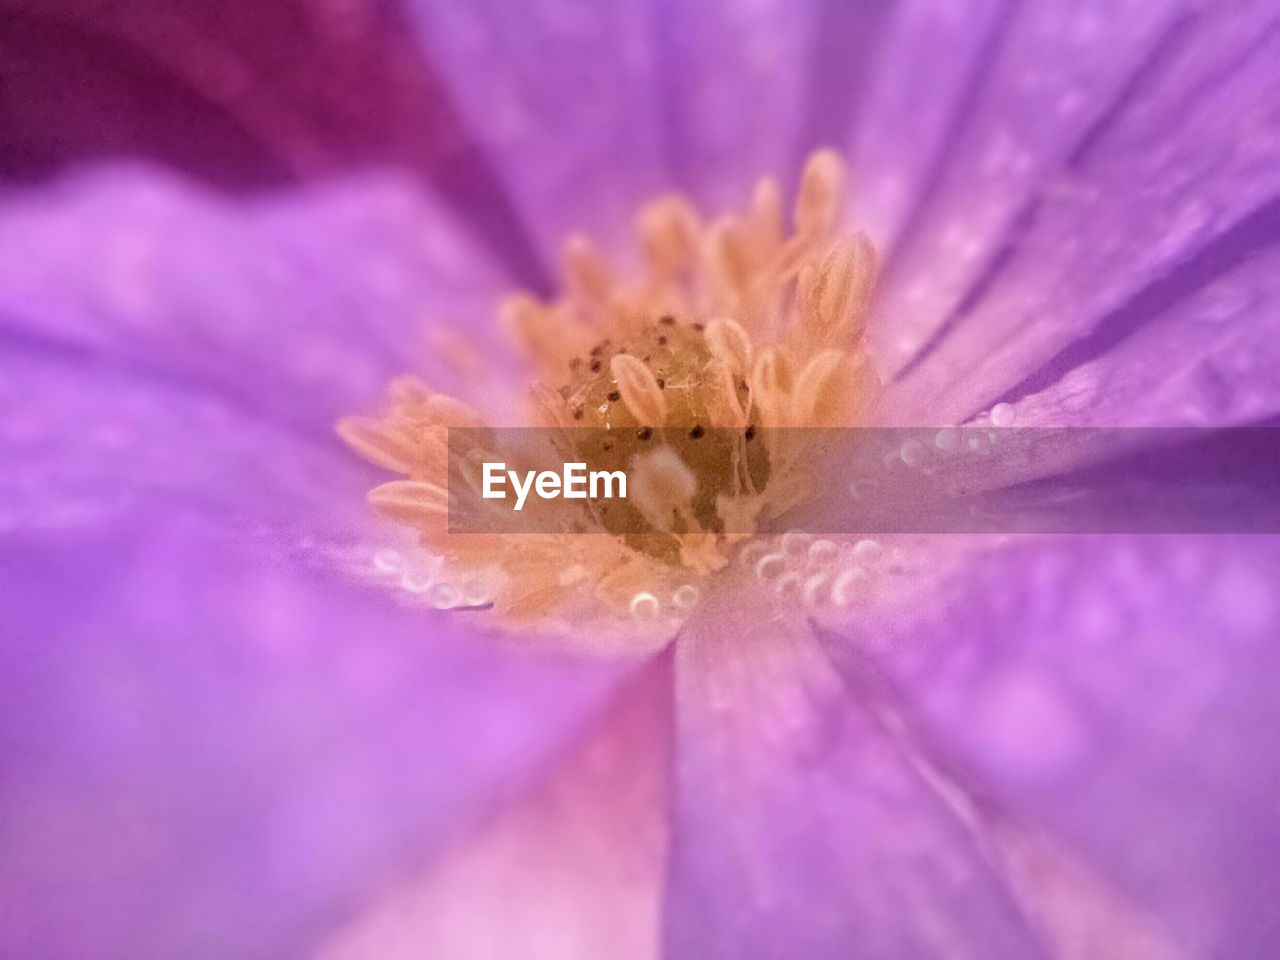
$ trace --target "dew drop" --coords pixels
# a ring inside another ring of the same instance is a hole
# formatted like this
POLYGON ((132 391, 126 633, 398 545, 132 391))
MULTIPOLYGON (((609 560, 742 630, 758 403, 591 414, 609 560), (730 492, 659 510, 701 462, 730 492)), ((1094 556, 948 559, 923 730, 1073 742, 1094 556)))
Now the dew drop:
POLYGON ((401 559, 400 555, 397 551, 390 549, 383 549, 376 552, 373 559, 374 566, 379 571, 385 573, 395 573, 399 571, 401 566, 401 559))
POLYGON ((742 565, 748 567, 754 567, 762 556, 768 551, 766 543, 761 539, 757 538, 752 540, 744 546, 738 555, 738 558, 742 565))
POLYGON ((629 609, 632 617, 643 622, 650 622, 656 619, 661 608, 658 598, 649 592, 641 592, 634 595, 630 602, 629 609))
POLYGON ((877 541, 869 539, 859 540, 853 547, 853 556, 862 564, 874 564, 883 556, 883 546, 877 541))
POLYGON ((449 609, 457 604, 459 597, 458 591, 453 585, 446 582, 438 582, 430 588, 428 599, 436 609, 449 609))
POLYGON ((466 582, 463 587, 463 600, 467 606, 480 606, 488 603, 491 599, 489 588, 482 580, 473 579, 466 582))
POLYGON ((843 571, 836 580, 832 588, 832 600, 838 606, 844 608, 863 602, 869 598, 871 585, 869 576, 865 569, 858 567, 843 571))
POLYGON ((802 556, 807 550, 811 538, 809 534, 796 530, 792 530, 783 534, 781 538, 781 547, 783 552, 789 556, 796 557, 802 556))
POLYGON ((691 584, 685 584, 678 588, 673 595, 673 602, 678 608, 685 609, 691 609, 700 601, 700 592, 697 587, 691 584))
POLYGON ((839 553, 839 546, 831 540, 824 539, 816 541, 809 546, 808 555, 810 563, 817 566, 824 566, 835 560, 839 553))
POLYGON ((935 447, 940 450, 948 452, 953 451, 959 446, 959 432, 954 428, 943 428, 937 432, 934 442, 935 447))
POLYGON ((812 576, 805 582, 803 592, 803 599, 806 606, 811 607, 816 607, 826 603, 830 596, 832 579, 829 572, 820 572, 812 576))
POLYGON ((879 486, 878 482, 870 478, 863 478, 852 481, 849 486, 849 492, 854 499, 864 499, 872 497, 879 486))
POLYGON ((775 580, 783 574, 786 568, 786 557, 780 553, 770 553, 760 558, 755 567, 755 572, 758 579, 762 581, 768 581, 775 580))
POLYGON ((803 580, 798 573, 788 573, 778 579, 775 586, 775 589, 779 595, 786 597, 794 596, 799 594, 803 588, 803 580))
POLYGON ((909 466, 918 466, 924 462, 927 458, 927 451, 923 443, 916 439, 912 439, 904 443, 900 449, 899 454, 903 462, 909 466))
POLYGON ((1014 407, 1010 404, 1006 402, 997 404, 991 409, 990 416, 990 420, 993 425, 997 427, 1008 427, 1012 426, 1016 418, 1016 413, 1014 407))
POLYGON ((431 584, 430 576, 426 573, 422 571, 411 570, 404 573, 401 578, 401 586, 406 590, 415 594, 421 594, 426 593, 431 584))

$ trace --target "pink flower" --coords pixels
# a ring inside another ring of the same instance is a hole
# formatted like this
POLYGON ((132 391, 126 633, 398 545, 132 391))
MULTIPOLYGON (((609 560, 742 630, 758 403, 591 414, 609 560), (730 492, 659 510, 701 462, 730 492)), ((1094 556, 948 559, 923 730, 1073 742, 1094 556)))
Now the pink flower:
MULTIPOLYGON (((621 264, 643 204, 675 188, 709 213, 742 206, 762 173, 794 186, 812 150, 833 144, 851 172, 847 225, 867 231, 882 260, 880 291, 855 354, 885 381, 867 415, 882 423, 1220 427, 1267 422, 1278 413, 1275 244, 1280 235, 1276 3, 1205 6, 1163 2, 637 2, 179 5, 139 2, 107 7, 12 5, 2 11, 4 170, 14 185, 0 202, 0 955, 37 958, 772 957, 1270 957, 1280 944, 1274 865, 1280 861, 1276 579, 1274 536, 929 537, 842 544, 872 586, 846 606, 783 596, 754 561, 700 572, 687 605, 666 589, 654 602, 681 610, 677 632, 621 625, 605 650, 540 616, 506 623, 484 603, 428 602, 439 557, 370 515, 364 496, 390 477, 357 461, 332 433, 340 417, 377 410, 387 384, 405 372, 477 403, 527 382, 502 351, 494 304, 520 286, 548 295, 563 238, 579 231, 621 264), (488 380, 448 361, 462 334, 493 365, 488 380)), ((787 569, 827 562, 809 540, 777 542, 787 569)))

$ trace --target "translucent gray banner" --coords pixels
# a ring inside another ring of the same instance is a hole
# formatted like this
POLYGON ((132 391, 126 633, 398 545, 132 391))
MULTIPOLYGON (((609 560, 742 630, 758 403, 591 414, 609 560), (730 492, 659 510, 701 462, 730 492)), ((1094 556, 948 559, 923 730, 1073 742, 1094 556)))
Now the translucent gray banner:
POLYGON ((801 527, 814 534, 1110 532, 1280 533, 1280 428, 1268 426, 1212 430, 1192 428, 894 428, 732 430, 691 426, 663 428, 449 430, 449 532, 464 534, 627 534, 651 532, 669 506, 662 496, 687 499, 687 510, 673 509, 669 522, 672 532, 752 533, 801 527))

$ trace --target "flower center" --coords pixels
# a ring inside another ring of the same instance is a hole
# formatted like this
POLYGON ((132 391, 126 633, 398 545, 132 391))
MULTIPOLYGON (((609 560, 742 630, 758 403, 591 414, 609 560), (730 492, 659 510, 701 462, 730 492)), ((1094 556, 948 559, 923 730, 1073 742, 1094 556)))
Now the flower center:
POLYGON ((420 581, 432 585, 437 606, 492 606, 496 616, 515 621, 556 618, 575 623, 617 616, 643 620, 694 605, 702 580, 721 571, 763 520, 781 516, 804 499, 816 480, 805 469, 804 428, 853 425, 878 386, 861 348, 876 269, 874 249, 863 234, 840 232, 844 175, 838 157, 823 150, 806 163, 787 232, 781 191, 772 179, 762 179, 742 212, 706 224, 685 198, 668 195, 645 206, 636 221, 642 264, 634 280, 622 280, 589 239, 574 236, 565 246, 563 295, 551 303, 518 293, 501 307, 503 326, 530 363, 530 408, 521 425, 553 430, 566 459, 583 462, 590 471, 624 471, 631 479, 627 500, 585 503, 575 532, 548 534, 515 528, 482 534, 448 533, 448 510, 478 495, 450 466, 448 430, 463 427, 486 458, 503 458, 479 439, 487 422, 472 406, 407 377, 390 384, 388 409, 378 418, 351 417, 338 423, 339 434, 362 456, 403 476, 370 492, 375 509, 417 531, 432 571, 420 581))

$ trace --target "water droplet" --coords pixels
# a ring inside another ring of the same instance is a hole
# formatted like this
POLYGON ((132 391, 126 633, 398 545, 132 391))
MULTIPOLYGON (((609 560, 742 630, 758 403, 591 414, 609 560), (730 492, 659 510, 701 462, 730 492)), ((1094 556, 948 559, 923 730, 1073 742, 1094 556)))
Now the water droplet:
POLYGON ((691 609, 700 601, 700 592, 697 587, 691 584, 685 584, 678 588, 673 595, 673 601, 676 606, 682 609, 691 609))
POLYGON ((839 555, 839 547, 832 540, 817 540, 810 545, 808 553, 810 563, 821 566, 832 562, 839 555))
POLYGON ((937 449, 948 452, 953 451, 959 446, 959 432, 954 428, 945 428, 938 431, 935 437, 934 444, 937 449))
POLYGON ((809 534, 796 530, 786 532, 782 535, 780 544, 783 552, 788 555, 795 557, 803 555, 807 549, 811 538, 809 534))
POLYGON ((880 486, 879 481, 864 476, 851 482, 849 486, 849 492, 854 499, 867 499, 873 497, 880 486))
POLYGON ((869 575, 864 568, 854 567, 841 573, 833 585, 831 594, 833 602, 838 606, 843 608, 864 602, 869 598, 871 586, 869 575))
POLYGON ((994 406, 990 413, 990 420, 992 424, 997 427, 1008 427, 1012 426, 1016 418, 1016 412, 1013 406, 1008 403, 999 403, 994 406))
POLYGON ((900 455, 903 462, 909 466, 918 466, 924 462, 927 458, 927 450, 923 443, 916 439, 912 439, 904 443, 900 450, 900 455))
POLYGON ((457 604, 459 597, 457 589, 451 584, 444 582, 438 582, 431 587, 428 599, 436 609, 449 609, 457 604))
POLYGON ((883 548, 879 542, 871 539, 859 540, 853 547, 853 556, 862 564, 874 564, 883 556, 883 548))
POLYGON ((806 606, 815 607, 826 603, 830 596, 832 579, 830 572, 820 572, 810 577, 804 584, 803 599, 806 606))
POLYGON ((630 602, 629 608, 632 617, 640 621, 649 622, 655 620, 660 612, 661 606, 657 597, 647 592, 641 592, 634 595, 630 602))
POLYGON ((768 553, 756 563, 755 571, 757 578, 762 581, 771 581, 781 576, 786 568, 786 557, 780 553, 768 553))
POLYGON ((411 570, 404 573, 401 578, 401 586, 410 593, 421 594, 426 593, 432 583, 430 577, 426 572, 418 570, 411 570))
POLYGON ((790 597, 799 594, 803 587, 803 580, 797 573, 788 573, 778 579, 775 589, 779 595, 790 597))
POLYGON ((397 551, 390 549, 384 549, 376 552, 373 559, 374 566, 379 571, 385 573, 394 573, 398 572, 401 566, 401 559, 400 555, 397 551))
POLYGON ((738 555, 739 560, 743 566, 754 567, 758 561, 767 551, 767 544, 761 539, 757 538, 750 541, 742 548, 738 555))
POLYGON ((466 605, 471 606, 482 606, 491 600, 490 592, 487 584, 480 580, 472 579, 465 583, 463 589, 463 598, 466 605))

